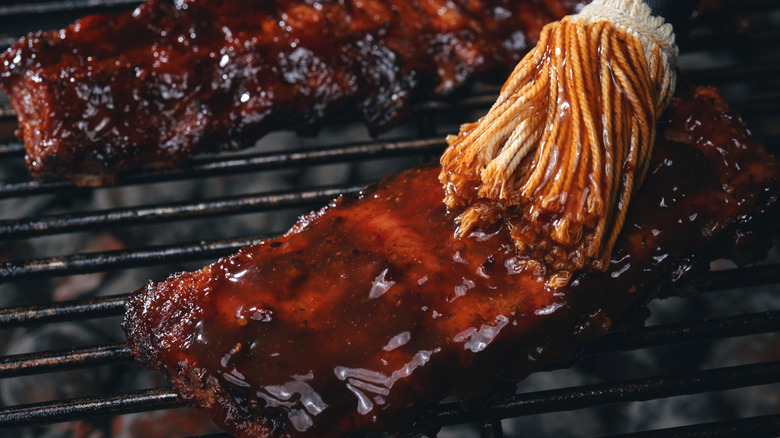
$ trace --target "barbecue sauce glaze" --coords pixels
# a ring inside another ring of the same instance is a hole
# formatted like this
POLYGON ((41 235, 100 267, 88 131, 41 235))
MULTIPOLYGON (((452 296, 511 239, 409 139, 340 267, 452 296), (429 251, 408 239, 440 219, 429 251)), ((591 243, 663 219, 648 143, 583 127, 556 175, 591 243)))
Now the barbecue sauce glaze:
POLYGON ((579 348, 646 303, 663 283, 681 282, 687 272, 718 256, 735 255, 743 261, 765 250, 768 207, 773 209, 777 191, 777 164, 759 148, 713 90, 698 89, 674 100, 661 132, 644 185, 636 196, 607 273, 576 274, 567 288, 549 289, 544 267, 517 254, 505 225, 478 231, 457 239, 452 214, 445 210, 437 166, 427 165, 388 178, 364 192, 359 198, 340 198, 319 212, 305 216, 287 235, 242 250, 194 273, 178 274, 157 285, 151 283, 131 296, 124 325, 131 347, 145 365, 164 371, 184 399, 207 410, 225 430, 238 436, 340 436, 355 432, 400 432, 430 403, 449 393, 468 401, 485 394, 499 379, 517 380, 536 370, 570 361, 579 348))
POLYGON ((668 105, 674 89, 673 59, 677 51, 670 26, 651 16, 650 8, 629 11, 627 5, 602 5, 613 12, 625 9, 632 22, 647 22, 633 30, 627 23, 611 23, 599 6, 587 6, 579 13, 546 26, 537 45, 517 66, 505 83, 495 104, 478 122, 463 125, 458 136, 447 136, 448 147, 439 160, 443 168, 439 178, 445 189, 445 204, 452 210, 464 210, 457 218, 461 234, 500 221, 508 223, 518 251, 543 261, 548 266, 560 272, 551 278, 553 287, 565 285, 574 271, 583 269, 602 271, 607 267, 614 243, 622 227, 629 202, 645 175, 656 133, 656 122, 668 105))
POLYGON ((50 175, 70 178, 80 186, 113 183, 118 172, 153 167, 176 167, 198 153, 251 146, 270 129, 293 129, 303 133, 315 133, 326 117, 338 113, 360 113, 373 134, 383 131, 405 118, 411 102, 421 96, 445 96, 490 72, 510 70, 536 41, 543 25, 569 14, 583 2, 567 0, 479 0, 345 0, 183 0, 177 1, 149 0, 130 12, 86 16, 64 29, 38 32, 27 36, 0 55, 0 85, 9 96, 20 122, 20 135, 25 141, 27 166, 35 178, 50 175))

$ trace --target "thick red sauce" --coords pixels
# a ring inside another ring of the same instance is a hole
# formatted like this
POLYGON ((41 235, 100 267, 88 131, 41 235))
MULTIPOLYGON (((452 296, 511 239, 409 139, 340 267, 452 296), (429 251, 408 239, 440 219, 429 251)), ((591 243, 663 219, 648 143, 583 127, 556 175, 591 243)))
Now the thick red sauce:
POLYGON ((326 116, 339 112, 359 112, 374 134, 393 126, 407 114, 410 102, 419 96, 446 95, 491 71, 509 71, 536 40, 543 25, 571 13, 582 1, 416 0, 305 1, 301 0, 150 0, 131 12, 87 16, 65 29, 30 34, 0 56, 0 83, 16 109, 27 150, 27 164, 34 176, 68 176, 81 184, 111 183, 117 172, 150 167, 173 167, 201 152, 250 146, 271 129, 293 129, 305 133, 316 132, 326 116))
POLYGON ((417 174, 406 174, 393 182, 391 190, 377 190, 358 202, 360 209, 352 209, 344 203, 321 213, 306 230, 239 254, 211 267, 208 284, 197 306, 207 309, 181 345, 186 360, 215 372, 244 408, 266 405, 285 408, 285 415, 294 429, 323 431, 385 428, 418 393, 446 387, 455 376, 440 371, 450 365, 462 370, 503 331, 522 330, 536 315, 548 315, 563 305, 562 298, 543 287, 545 277, 517 271, 520 263, 505 231, 479 232, 464 240, 453 239, 453 228, 440 219, 445 216, 444 206, 423 198, 418 202, 409 202, 421 178, 431 178, 433 169, 417 174), (525 294, 506 294, 519 288, 533 292, 525 294))
POLYGON ((192 274, 183 274, 139 291, 130 299, 125 325, 130 344, 145 364, 164 370, 184 398, 205 407, 223 428, 241 437, 270 432, 275 436, 319 435, 340 436, 348 432, 401 431, 427 403, 450 393, 467 400, 486 393, 500 379, 520 379, 535 370, 570 361, 580 346, 609 329, 610 325, 651 298, 658 284, 682 278, 691 267, 726 254, 758 254, 768 240, 762 237, 773 218, 777 190, 778 165, 760 150, 735 119, 724 118, 719 97, 705 88, 674 102, 666 132, 686 142, 659 141, 644 185, 633 201, 627 224, 614 252, 609 270, 602 274, 576 274, 569 286, 555 291, 545 286, 548 277, 541 264, 527 263, 517 255, 506 228, 473 232, 462 240, 455 237, 454 217, 445 210, 437 167, 429 165, 394 176, 366 191, 360 199, 343 199, 301 221, 285 236, 244 250, 192 274), (674 111, 698 114, 705 129, 687 128, 674 111))

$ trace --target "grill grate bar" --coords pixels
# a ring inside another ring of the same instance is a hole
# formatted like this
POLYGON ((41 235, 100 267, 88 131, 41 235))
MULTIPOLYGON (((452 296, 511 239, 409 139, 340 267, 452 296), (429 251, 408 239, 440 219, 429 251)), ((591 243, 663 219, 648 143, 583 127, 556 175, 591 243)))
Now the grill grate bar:
MULTIPOLYGON (((140 171, 120 177, 117 185, 143 184, 164 181, 208 177, 245 172, 292 167, 307 164, 322 164, 345 160, 380 158, 408 153, 440 152, 447 144, 441 136, 436 138, 373 142, 341 146, 336 145, 282 153, 265 153, 241 156, 204 158, 194 160, 189 166, 183 168, 140 171)), ((435 113, 439 111, 453 111, 488 108, 495 102, 497 91, 483 86, 487 93, 452 102, 443 100, 431 101, 418 105, 415 110, 422 113, 435 113)), ((48 181, 0 182, 0 197, 18 196, 45 193, 51 193, 52 190, 80 189, 65 180, 48 181)), ((770 93, 743 99, 730 99, 730 106, 739 113, 769 116, 780 112, 780 95, 770 93)), ((25 151, 23 143, 15 142, 0 143, 0 158, 22 155, 25 151)), ((11 108, 0 107, 0 117, 15 117, 11 108)), ((723 73, 715 72, 715 76, 723 73)))
MULTIPOLYGON (((780 361, 745 365, 667 376, 628 380, 514 395, 504 402, 492 403, 466 412, 458 403, 441 404, 433 410, 433 415, 422 420, 423 424, 433 422, 442 425, 451 425, 477 422, 486 418, 491 420, 590 407, 621 402, 642 401, 652 399, 762 385, 780 382, 780 361)), ((112 414, 122 414, 146 410, 168 409, 184 405, 172 389, 154 389, 143 391, 109 396, 84 398, 17 406, 0 409, 0 427, 46 424, 112 414)))
MULTIPOLYGON (((667 345, 775 332, 780 332, 780 310, 776 311, 726 317, 680 324, 669 324, 647 327, 626 333, 612 333, 605 336, 591 347, 586 350, 586 354, 596 354, 608 352, 625 351, 662 345, 667 345)), ((0 360, 0 378, 48 372, 62 371, 69 369, 103 365, 130 360, 133 354, 127 344, 115 344, 111 345, 67 350, 50 351, 6 356, 0 360)), ((123 307, 118 307, 117 315, 123 311, 123 307)))
MULTIPOLYGON (((7 329, 31 325, 89 319, 120 315, 124 308, 124 303, 128 294, 113 296, 69 301, 65 301, 42 305, 37 305, 0 309, 0 329, 7 329)), ((774 282, 772 275, 777 275, 780 266, 768 265, 757 268, 742 268, 717 272, 711 275, 717 275, 721 279, 736 278, 746 275, 750 275, 756 278, 762 278, 763 282, 757 282, 753 285, 768 284, 774 282)), ((729 289, 710 286, 705 292, 729 289)))
POLYGON ((64 350, 53 352, 37 353, 6 356, 0 358, 0 378, 3 378, 47 372, 60 371, 90 366, 105 365, 132 359, 132 351, 125 343, 81 349, 64 350))
MULTIPOLYGON (((605 436, 600 438, 725 438, 742 437, 763 438, 774 438, 780 435, 780 414, 775 414, 741 419, 698 424, 643 432, 605 436)), ((485 425, 489 424, 496 429, 487 433, 495 433, 487 436, 500 438, 504 437, 500 421, 495 421, 481 424, 481 434, 485 429, 485 425)), ((232 438, 232 435, 221 433, 216 434, 202 435, 196 438, 232 438)), ((435 436, 431 434, 422 436, 435 436)))
POLYGON ((0 144, 0 158, 4 158, 23 154, 25 151, 24 144, 17 142, 10 142, 12 143, 0 144))
POLYGON ((142 1, 136 0, 70 0, 63 2, 57 2, 53 1, 47 2, 31 2, 0 6, 0 18, 19 15, 40 14, 49 14, 87 9, 93 9, 132 5, 137 5, 142 3, 142 1))
POLYGON ((258 212, 289 207, 296 207, 326 203, 340 195, 349 195, 359 193, 365 185, 320 188, 313 190, 267 194, 260 194, 232 197, 225 197, 210 201, 177 203, 147 207, 137 207, 107 210, 90 213, 67 214, 20 220, 0 221, 0 239, 34 237, 43 235, 63 233, 117 226, 125 226, 212 217, 221 215, 258 212))
MULTIPOLYGON (((120 177, 118 182, 119 186, 225 175, 263 170, 293 167, 298 165, 331 163, 336 161, 386 157, 415 152, 440 152, 446 145, 445 139, 437 137, 429 139, 414 139, 386 142, 388 141, 343 146, 323 147, 317 149, 279 153, 270 153, 232 157, 220 157, 194 160, 192 164, 183 168, 140 171, 120 177)), ((429 114, 441 111, 463 111, 490 107, 495 102, 498 92, 487 86, 483 89, 489 92, 456 101, 435 100, 422 103, 413 110, 418 113, 429 114)), ((90 189, 77 187, 65 180, 42 181, 0 182, 0 198, 47 193, 57 190, 90 189)), ((762 95, 740 100, 730 99, 730 106, 736 111, 743 114, 759 114, 766 117, 780 112, 779 96, 775 94, 762 95)), ((24 145, 15 141, 0 145, 0 158, 22 155, 25 151, 24 145)), ((695 72, 690 74, 703 74, 705 79, 711 76, 717 81, 721 77, 737 73, 720 69, 695 72)), ((0 106, 0 118, 15 118, 15 114, 10 106, 0 106)))
POLYGON ((443 403, 434 409, 436 421, 444 426, 478 421, 485 418, 498 419, 531 415, 566 410, 572 410, 621 402, 647 401, 653 399, 769 384, 780 382, 780 360, 755 364, 734 366, 667 376, 660 376, 542 391, 514 395, 502 402, 493 403, 467 411, 458 403, 443 403))
POLYGON ((48 424, 57 422, 70 421, 91 417, 106 415, 124 414, 136 412, 174 408, 184 406, 176 394, 169 389, 154 389, 108 396, 90 397, 53 402, 17 406, 0 410, 0 427, 48 424))
POLYGON ((719 291, 764 285, 776 283, 780 283, 780 264, 768 264, 735 269, 731 269, 711 272, 707 289, 711 291, 719 291), (740 275, 733 275, 738 272, 740 275))
MULTIPOLYGON (((600 438, 731 438, 736 437, 773 438, 780 435, 780 414, 761 416, 742 419, 699 424, 635 433, 605 436, 600 438)), ((499 421, 481 424, 480 434, 489 437, 503 438, 503 430, 499 421), (487 426, 495 429, 486 431, 487 426)), ((219 434, 202 435, 197 438, 232 438, 232 435, 221 433, 219 434)))
POLYGON ((669 345, 758 334, 774 332, 780 332, 780 310, 708 319, 700 321, 650 326, 624 333, 615 332, 609 333, 601 338, 585 350, 589 354, 633 350, 663 345, 669 345))
MULTIPOLYGON (((229 157, 219 157, 194 161, 191 165, 177 169, 153 170, 134 173, 120 178, 118 186, 230 175, 267 170, 275 170, 307 165, 322 164, 352 160, 380 158, 418 153, 440 152, 447 145, 442 137, 434 139, 423 139, 373 142, 343 146, 323 147, 308 150, 290 151, 282 153, 266 153, 229 157)), ((93 188, 78 188, 68 181, 62 180, 45 181, 0 182, 0 198, 40 194, 66 190, 89 190, 93 188)))
MULTIPOLYGON (((446 145, 443 138, 375 142, 338 147, 328 147, 283 153, 266 153, 229 157, 219 157, 196 160, 186 167, 171 169, 142 171, 120 177, 117 186, 122 186, 229 175, 267 170, 351 160, 361 160, 419 153, 440 153, 446 145)), ((16 182, 10 181, 0 181, 0 198, 57 193, 62 191, 91 190, 95 188, 79 188, 66 180, 54 180, 44 181, 29 180, 16 182)), ((780 112, 780 95, 766 95, 731 103, 732 108, 743 114, 759 114, 765 116, 780 112)), ((24 146, 18 143, 0 144, 0 158, 24 153, 24 146)), ((429 103, 430 111, 449 105, 443 102, 429 103)), ((488 106, 496 99, 494 94, 484 96, 484 106, 488 106)))
MULTIPOLYGON (((118 269, 155 265, 161 263, 176 263, 186 261, 202 260, 224 256, 245 246, 249 246, 274 237, 275 236, 255 236, 157 246, 130 250, 110 251, 52 257, 0 263, 0 283, 12 280, 93 273, 118 269)), ((713 273, 711 289, 724 290, 729 288, 754 286, 774 282, 780 282, 780 265, 774 264, 753 267, 742 270, 727 270, 713 273), (733 277, 734 271, 747 276, 743 278, 733 277)))
POLYGON ((770 438, 780 436, 780 414, 776 414, 735 420, 723 421, 686 426, 642 432, 616 435, 604 438, 726 438, 739 437, 770 438))
POLYGON ((5 329, 39 324, 91 319, 119 315, 123 313, 127 295, 114 296, 63 302, 50 304, 0 309, 0 329, 5 329))
POLYGON ((73 275, 155 265, 166 262, 171 263, 208 259, 228 255, 243 247, 256 244, 271 237, 265 236, 254 236, 169 245, 149 247, 130 251, 111 251, 61 256, 17 262, 10 262, 0 263, 0 283, 11 280, 19 280, 55 276, 73 275))

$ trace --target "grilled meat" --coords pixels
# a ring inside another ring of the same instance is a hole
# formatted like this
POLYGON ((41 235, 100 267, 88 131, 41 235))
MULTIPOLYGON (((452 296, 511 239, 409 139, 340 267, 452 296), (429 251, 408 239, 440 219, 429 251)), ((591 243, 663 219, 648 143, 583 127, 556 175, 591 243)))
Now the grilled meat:
POLYGON ((26 148, 28 168, 35 177, 64 176, 83 186, 114 182, 117 172, 141 168, 177 166, 199 152, 247 147, 272 128, 285 128, 313 132, 327 115, 339 111, 360 111, 371 132, 377 133, 397 123, 409 109, 409 101, 419 95, 445 95, 490 71, 509 71, 538 38, 542 25, 571 13, 580 2, 569 0, 446 0, 380 0, 311 2, 299 0, 195 0, 171 2, 152 0, 129 13, 85 17, 64 30, 36 33, 22 39, 1 56, 0 77, 18 116, 26 148))
POLYGON ((700 88, 679 93, 664 117, 646 181, 632 203, 625 228, 616 245, 609 270, 604 273, 576 273, 568 286, 551 291, 544 266, 517 254, 506 227, 475 231, 464 238, 456 238, 452 212, 446 212, 436 164, 423 166, 386 179, 355 198, 340 198, 319 212, 306 216, 283 236, 243 250, 195 272, 179 274, 136 291, 128 301, 124 325, 128 341, 141 364, 164 373, 185 401, 207 410, 221 427, 238 437, 339 436, 354 432, 402 432, 421 409, 448 393, 465 400, 480 396, 500 379, 519 380, 535 370, 570 361, 582 347, 652 299, 662 285, 678 284, 712 259, 727 256, 745 263, 763 254, 770 242, 767 236, 776 221, 779 166, 750 135, 714 89, 700 88))

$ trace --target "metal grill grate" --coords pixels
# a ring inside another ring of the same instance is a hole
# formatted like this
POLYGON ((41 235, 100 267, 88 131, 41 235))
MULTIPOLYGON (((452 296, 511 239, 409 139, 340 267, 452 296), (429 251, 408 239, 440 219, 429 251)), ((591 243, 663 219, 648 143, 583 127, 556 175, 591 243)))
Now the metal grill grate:
MULTIPOLYGON (((126 294, 130 288, 115 289, 116 280, 134 268, 145 267, 140 279, 199 265, 285 230, 296 215, 323 204, 340 193, 355 193, 379 175, 434 158, 444 148, 443 136, 488 107, 498 90, 493 86, 481 86, 459 101, 438 101, 419 104, 410 122, 375 141, 347 118, 336 119, 333 127, 314 140, 301 140, 282 132, 269 135, 257 148, 239 153, 202 157, 183 169, 138 172, 121 178, 117 188, 97 189, 76 188, 66 181, 31 181, 23 169, 23 147, 11 137, 14 115, 8 104, 0 105, 0 133, 6 133, 0 145, 0 200, 4 212, 0 225, 0 267, 0 346, 39 328, 61 324, 97 324, 117 327, 126 294), (127 241, 140 234, 165 234, 171 228, 195 228, 195 233, 137 242, 135 246, 83 251, 84 242, 104 233, 123 236, 127 241), (83 278, 79 274, 98 276, 100 283, 70 301, 53 302, 54 289, 83 278), (172 198, 150 203, 131 194, 184 190, 172 198), (247 190, 208 190, 202 186, 250 186, 247 190), (272 182, 258 190, 249 182, 267 176, 272 182), (347 175, 334 182, 327 169, 347 175), (215 220, 233 224, 213 231, 215 220), (249 214, 251 219, 231 221, 249 214)), ((452 401, 438 405, 420 419, 421 429, 432 436, 441 426, 472 425, 462 429, 486 438, 512 434, 512 426, 503 420, 543 414, 553 421, 567 411, 582 412, 604 406, 745 388, 770 388, 761 394, 780 394, 780 357, 776 352, 768 357, 748 357, 736 364, 720 363, 716 368, 688 367, 702 362, 695 359, 668 366, 666 372, 643 377, 620 373, 627 355, 650 355, 652 361, 668 360, 668 351, 697 350, 702 343, 717 346, 734 339, 780 346, 780 307, 724 315, 695 311, 680 315, 660 305, 661 321, 645 328, 607 335, 585 352, 580 370, 609 363, 616 377, 593 383, 534 389, 491 399, 468 411, 452 401)), ((719 86, 760 138, 776 153, 780 140, 780 31, 780 6, 771 0, 726 1, 722 9, 703 15, 682 49, 681 66, 692 82, 719 86)), ((163 388, 108 390, 82 397, 25 404, 0 404, 0 426, 22 435, 30 426, 178 407, 182 404, 171 390, 163 388)), ((66 370, 137 369, 122 338, 110 338, 102 344, 11 354, 0 357, 0 383, 15 378, 35 378, 66 370)), ((116 0, 19 2, 0 7, 0 24, 8 33, 0 36, 0 46, 10 44, 24 32, 84 14, 133 7, 138 1, 116 0)), ((739 302, 775 297, 780 283, 780 263, 716 271, 704 295, 679 301, 681 307, 697 308, 738 294, 739 302)), ((711 421, 620 435, 631 429, 607 428, 613 436, 642 437, 780 436, 780 403, 774 409, 742 419, 715 415, 711 421)))

